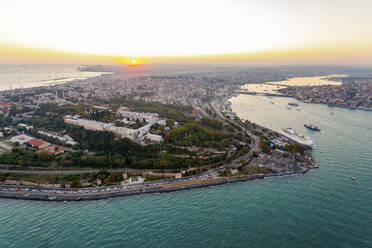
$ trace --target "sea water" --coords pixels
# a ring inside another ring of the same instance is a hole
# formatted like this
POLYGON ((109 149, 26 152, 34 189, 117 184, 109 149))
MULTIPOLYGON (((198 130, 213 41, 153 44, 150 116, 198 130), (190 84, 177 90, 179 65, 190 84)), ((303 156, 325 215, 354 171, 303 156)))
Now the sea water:
POLYGON ((6 90, 20 88, 25 88, 41 86, 45 86, 55 84, 68 82, 76 80, 80 80, 92 77, 96 77, 108 72, 102 72, 80 71, 78 65, 64 65, 42 64, 38 65, 32 64, 26 64, 22 65, 16 64, 10 65, 4 64, 0 64, 0 90, 6 90))
POLYGON ((100 201, 63 203, 0 199, 0 247, 14 248, 27 247, 198 247, 263 247, 268 248, 289 247, 310 247, 349 248, 372 247, 372 112, 306 103, 286 98, 272 98, 256 96, 241 95, 231 100, 233 109, 240 117, 274 129, 291 127, 313 139, 316 146, 313 151, 314 156, 319 163, 320 168, 303 175, 252 181, 189 191, 111 199, 100 201), (322 132, 314 132, 303 127, 304 122, 321 126, 322 132), (288 101, 299 103, 300 110, 286 108, 288 101))

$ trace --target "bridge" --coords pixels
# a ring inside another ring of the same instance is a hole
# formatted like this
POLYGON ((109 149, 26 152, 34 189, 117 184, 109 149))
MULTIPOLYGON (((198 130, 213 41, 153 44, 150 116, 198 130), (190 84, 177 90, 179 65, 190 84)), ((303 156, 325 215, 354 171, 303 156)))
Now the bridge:
POLYGON ((236 91, 233 93, 243 94, 254 95, 263 96, 267 96, 284 97, 291 97, 286 95, 275 93, 265 93, 261 92, 245 91, 236 91))

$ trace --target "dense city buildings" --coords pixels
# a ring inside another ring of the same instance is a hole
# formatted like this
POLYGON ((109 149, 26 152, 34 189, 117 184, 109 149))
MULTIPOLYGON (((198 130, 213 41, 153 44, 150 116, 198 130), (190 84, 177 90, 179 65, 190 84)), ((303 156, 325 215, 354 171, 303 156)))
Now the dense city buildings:
POLYGON ((372 78, 346 78, 341 85, 333 86, 329 85, 321 86, 309 86, 311 87, 303 86, 290 86, 277 91, 281 93, 298 99, 306 102, 321 103, 330 105, 334 105, 352 108, 355 108, 368 110, 372 110, 372 78))
MULTIPOLYGON (((56 170, 66 170, 73 168, 80 170, 105 170, 104 175, 95 172, 80 178, 72 177, 54 177, 48 181, 58 182, 61 187, 83 187, 117 184, 137 184, 169 178, 180 180, 197 180, 201 177, 207 179, 244 177, 261 174, 276 175, 303 173, 318 166, 306 147, 311 148, 295 139, 242 120, 232 111, 229 99, 233 96, 237 95, 243 85, 280 81, 290 77, 326 74, 323 68, 298 68, 294 70, 286 67, 268 68, 262 67, 252 68, 172 67, 163 66, 158 68, 141 69, 137 67, 123 71, 119 68, 107 67, 114 72, 94 78, 50 86, 17 89, 0 92, 0 111, 2 116, 0 130, 3 136, 0 141, 0 162, 23 170, 44 168, 56 170)), ((282 94, 292 96, 305 101, 344 105, 350 107, 368 108, 370 103, 370 81, 365 78, 352 81, 350 76, 339 86, 287 87, 281 90, 282 94)), ((329 73, 340 73, 345 68, 329 67, 329 73)), ((22 184, 28 183, 25 177, 19 176, 15 183, 22 184)), ((40 186, 43 179, 38 178, 30 183, 39 182, 40 186)), ((3 177, 8 182, 13 178, 3 177)))

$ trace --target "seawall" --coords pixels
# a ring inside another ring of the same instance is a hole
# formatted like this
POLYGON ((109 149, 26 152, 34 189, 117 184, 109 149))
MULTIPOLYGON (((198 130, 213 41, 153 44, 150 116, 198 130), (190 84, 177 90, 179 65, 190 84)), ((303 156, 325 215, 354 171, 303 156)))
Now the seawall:
POLYGON ((165 193, 186 190, 208 187, 231 183, 235 183, 258 179, 262 179, 269 178, 286 176, 304 174, 310 170, 319 167, 316 166, 307 168, 300 172, 293 172, 281 174, 259 174, 247 176, 227 178, 212 180, 206 180, 206 182, 185 184, 184 185, 174 184, 168 184, 160 186, 136 188, 119 191, 109 192, 85 193, 79 193, 75 194, 71 193, 67 194, 51 193, 40 193, 13 191, 6 191, 0 190, 0 198, 29 200, 46 201, 82 201, 99 200, 117 197, 133 196, 142 194, 165 193))
POLYGON ((143 194, 160 193, 164 193, 185 190, 207 187, 215 186, 230 183, 234 183, 251 180, 258 179, 264 179, 266 175, 260 174, 246 177, 238 178, 231 178, 205 182, 206 183, 199 183, 183 185, 173 185, 171 184, 166 187, 162 186, 145 188, 141 188, 121 191, 111 192, 101 192, 85 194, 67 194, 45 193, 35 193, 19 192, 0 191, 0 198, 17 199, 29 200, 48 201, 78 201, 95 200, 99 200, 117 197, 131 196, 136 195, 143 194))

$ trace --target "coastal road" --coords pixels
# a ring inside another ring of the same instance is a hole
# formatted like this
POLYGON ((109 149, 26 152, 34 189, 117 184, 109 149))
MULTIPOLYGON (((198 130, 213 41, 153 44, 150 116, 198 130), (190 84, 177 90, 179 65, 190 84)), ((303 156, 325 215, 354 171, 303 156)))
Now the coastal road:
MULTIPOLYGON (((8 172, 14 174, 29 174, 48 175, 53 175, 66 174, 64 175, 73 174, 79 174, 96 173, 100 171, 101 170, 89 170, 73 171, 66 170, 68 171, 61 170, 57 171, 45 170, 14 170, 4 169, 0 169, 0 173, 4 173, 8 172)), ((105 171, 112 172, 124 172, 124 170, 107 170, 105 171)))
MULTIPOLYGON (((110 172, 127 172, 135 174, 140 174, 143 172, 154 172, 154 170, 148 170, 128 169, 108 169, 102 168, 104 169, 99 169, 79 170, 22 170, 4 169, 0 169, 0 173, 4 173, 7 172, 15 174, 29 174, 50 175, 57 175, 64 174, 62 175, 74 174, 78 174, 97 173, 103 170, 110 172)), ((164 172, 164 170, 160 170, 160 169, 156 172, 164 172)), ((11 165, 5 165, 3 166, 14 167, 11 165)), ((166 171, 169 172, 169 170, 166 171)))
POLYGON ((259 150, 259 146, 260 142, 259 138, 244 127, 240 125, 240 124, 228 119, 224 116, 223 115, 213 103, 210 103, 211 108, 212 108, 217 115, 225 122, 230 122, 238 126, 249 136, 250 136, 253 141, 253 143, 251 146, 250 144, 252 153, 259 150))

